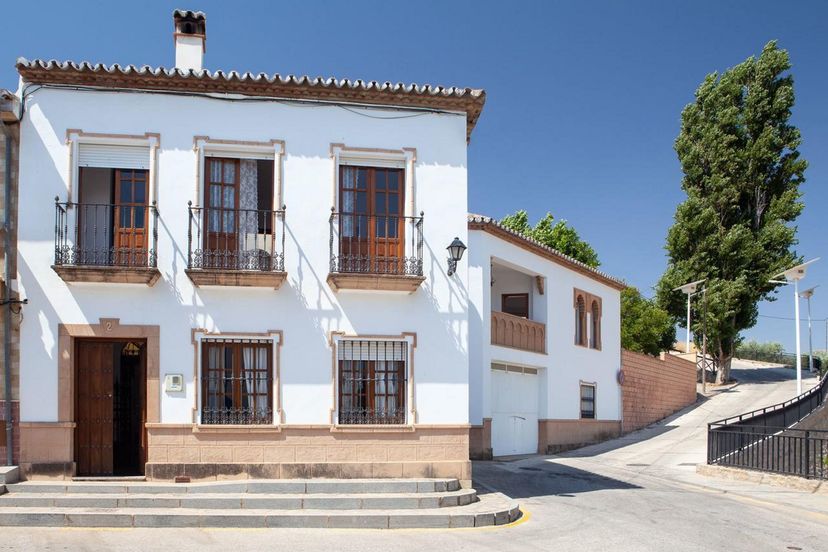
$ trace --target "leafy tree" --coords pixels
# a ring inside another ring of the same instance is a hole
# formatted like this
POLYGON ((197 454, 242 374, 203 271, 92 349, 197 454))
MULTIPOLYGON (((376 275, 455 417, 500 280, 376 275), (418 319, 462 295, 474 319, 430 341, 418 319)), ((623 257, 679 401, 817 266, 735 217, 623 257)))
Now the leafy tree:
POLYGON ((672 346, 676 338, 675 326, 670 314, 659 306, 655 300, 643 297, 637 288, 628 287, 621 291, 621 342, 622 348, 655 356, 662 351, 669 350, 672 346))
POLYGON ((528 213, 524 210, 519 210, 515 214, 504 217, 499 223, 503 226, 522 234, 586 264, 591 267, 595 268, 599 266, 600 262, 594 249, 586 242, 581 240, 576 230, 563 219, 556 222, 550 212, 533 227, 528 223, 528 213))
MULTIPOLYGON (((763 299, 773 300, 774 285, 767 282, 771 276, 801 260, 791 248, 796 244, 796 227, 791 224, 803 210, 799 191, 807 164, 799 155, 800 131, 789 122, 795 98, 788 54, 770 41, 758 58, 752 57, 719 75, 714 73, 707 76, 696 92, 695 101, 683 109, 680 132, 675 147, 684 175, 681 185, 688 197, 676 210, 674 224, 667 236, 668 267, 657 287, 659 301, 681 325, 685 315, 685 296, 671 289, 688 282, 706 278, 708 313, 707 319, 708 349, 718 362, 720 382, 729 378, 731 360, 740 331, 756 325, 757 302, 763 299)), ((702 303, 700 295, 695 302, 694 330, 700 340, 702 303)))

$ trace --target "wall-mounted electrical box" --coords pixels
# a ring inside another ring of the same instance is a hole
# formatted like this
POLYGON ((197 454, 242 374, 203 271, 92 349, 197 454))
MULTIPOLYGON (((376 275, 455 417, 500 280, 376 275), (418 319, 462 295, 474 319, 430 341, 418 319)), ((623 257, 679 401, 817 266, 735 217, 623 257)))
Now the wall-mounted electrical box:
POLYGON ((164 388, 166 392, 182 392, 184 387, 183 376, 182 374, 166 374, 164 382, 164 388))

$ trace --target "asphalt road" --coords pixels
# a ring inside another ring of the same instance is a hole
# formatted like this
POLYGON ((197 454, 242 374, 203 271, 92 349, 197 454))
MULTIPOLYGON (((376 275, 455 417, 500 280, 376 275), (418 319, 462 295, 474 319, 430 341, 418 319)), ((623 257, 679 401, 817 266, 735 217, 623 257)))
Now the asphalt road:
MULTIPOLYGON (((511 527, 449 530, 375 530, 115 529, 111 530, 11 528, 0 529, 0 550, 90 550, 113 549, 128 551, 282 550, 369 551, 450 550, 500 551, 520 550, 685 551, 709 550, 746 551, 828 550, 828 496, 782 488, 708 478, 695 474, 695 465, 704 461, 706 422, 784 400, 794 395, 793 370, 742 366, 733 371, 740 384, 710 398, 656 426, 606 443, 554 457, 532 457, 506 462, 475 462, 474 481, 479 491, 498 490, 519 500, 528 515, 511 527)), ((816 382, 809 378, 806 387, 816 382)))

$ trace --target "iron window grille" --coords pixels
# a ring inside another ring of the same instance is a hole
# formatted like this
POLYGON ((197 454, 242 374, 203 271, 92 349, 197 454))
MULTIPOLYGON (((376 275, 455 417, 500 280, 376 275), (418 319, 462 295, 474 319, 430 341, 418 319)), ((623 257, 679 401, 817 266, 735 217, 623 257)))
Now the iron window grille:
POLYGON ((387 341, 343 340, 338 343, 338 376, 339 394, 338 423, 344 425, 367 425, 406 424, 406 372, 408 345, 407 341, 387 341))
POLYGON ((202 343, 202 390, 201 423, 206 425, 217 424, 252 425, 271 424, 273 417, 273 369, 272 340, 240 339, 205 339, 202 343))
POLYGON ((595 419, 595 403, 596 387, 595 385, 581 384, 580 389, 580 417, 584 419, 595 419))

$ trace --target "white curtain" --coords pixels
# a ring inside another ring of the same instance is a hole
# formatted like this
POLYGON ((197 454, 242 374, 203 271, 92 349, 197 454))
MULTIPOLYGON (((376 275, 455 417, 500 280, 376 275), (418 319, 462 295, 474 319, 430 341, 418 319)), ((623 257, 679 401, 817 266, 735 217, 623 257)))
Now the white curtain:
MULTIPOLYGON (((340 209, 340 213, 353 213, 355 208, 355 198, 356 192, 352 190, 344 190, 342 193, 340 209)), ((354 217, 351 215, 342 215, 341 226, 341 235, 344 237, 355 237, 355 230, 354 217)), ((356 188, 356 169, 351 167, 345 167, 343 171, 343 179, 342 188, 356 188)))

